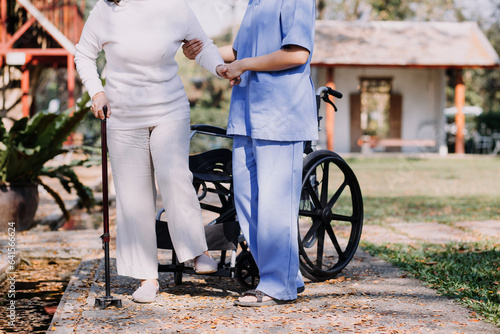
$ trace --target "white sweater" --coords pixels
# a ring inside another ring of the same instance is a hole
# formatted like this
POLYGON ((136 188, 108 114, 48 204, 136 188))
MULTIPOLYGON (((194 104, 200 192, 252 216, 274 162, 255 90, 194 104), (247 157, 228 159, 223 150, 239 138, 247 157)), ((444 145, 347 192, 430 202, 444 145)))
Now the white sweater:
POLYGON ((177 74, 178 66, 174 58, 183 40, 200 39, 205 45, 196 58, 196 62, 216 75, 216 66, 224 63, 216 47, 204 32, 194 14, 184 0, 122 0, 118 6, 105 0, 99 0, 91 12, 84 27, 80 40, 76 47, 75 62, 80 77, 91 97, 101 91, 105 91, 111 107, 112 114, 108 121, 108 127, 118 129, 129 129, 154 126, 165 121, 189 118, 189 104, 181 80, 177 74), (97 72, 96 57, 103 48, 107 63, 105 90, 102 85, 97 72))

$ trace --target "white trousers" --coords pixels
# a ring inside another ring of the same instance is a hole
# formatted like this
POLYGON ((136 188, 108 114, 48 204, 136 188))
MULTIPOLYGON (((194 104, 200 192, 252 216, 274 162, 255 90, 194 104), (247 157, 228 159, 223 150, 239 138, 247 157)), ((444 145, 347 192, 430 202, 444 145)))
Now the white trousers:
POLYGON ((245 136, 235 136, 233 143, 233 178, 236 209, 240 226, 259 269, 260 281, 257 289, 272 297, 283 300, 291 300, 297 297, 297 288, 305 286, 299 268, 298 237, 298 228, 297 223, 302 180, 303 158, 303 142, 283 142, 253 139, 245 136))
POLYGON ((202 254, 207 248, 200 206, 192 182, 192 174, 189 169, 189 137, 190 133, 189 118, 148 128, 125 130, 108 129, 108 148, 116 192, 117 210, 117 274, 142 279, 153 279, 158 277, 157 245, 155 227, 155 206, 156 198, 155 175, 165 209, 165 214, 174 248, 180 263, 202 254))

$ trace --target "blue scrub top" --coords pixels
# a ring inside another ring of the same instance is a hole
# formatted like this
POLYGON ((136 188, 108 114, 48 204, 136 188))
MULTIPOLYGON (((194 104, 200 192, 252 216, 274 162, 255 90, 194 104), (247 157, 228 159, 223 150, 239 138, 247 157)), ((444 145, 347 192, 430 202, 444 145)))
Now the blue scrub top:
POLYGON ((233 87, 228 125, 228 133, 249 136, 255 139, 260 139, 282 141, 293 141, 316 140, 318 135, 318 128, 314 88, 310 75, 310 63, 314 44, 315 20, 315 0, 250 0, 238 34, 232 47, 237 53, 237 59, 260 56, 274 52, 288 45, 296 45, 306 48, 310 53, 307 63, 287 70, 268 72, 258 72, 248 71, 241 75, 241 84, 233 87))

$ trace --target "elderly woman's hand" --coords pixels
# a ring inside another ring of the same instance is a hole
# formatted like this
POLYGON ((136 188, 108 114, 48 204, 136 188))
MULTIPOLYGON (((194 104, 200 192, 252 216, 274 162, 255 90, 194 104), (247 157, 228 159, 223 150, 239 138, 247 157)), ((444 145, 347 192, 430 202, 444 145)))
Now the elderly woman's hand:
POLYGON ((186 41, 188 40, 183 40, 184 44, 182 45, 182 49, 184 54, 188 59, 192 60, 196 59, 195 58, 203 48, 203 43, 202 41, 197 39, 192 39, 194 40, 186 41))
POLYGON ((107 115, 106 113, 107 118, 109 118, 111 114, 111 109, 105 93, 102 91, 94 95, 92 98, 91 112, 93 113, 95 117, 104 120, 104 115, 103 108, 106 104, 107 108, 107 115))

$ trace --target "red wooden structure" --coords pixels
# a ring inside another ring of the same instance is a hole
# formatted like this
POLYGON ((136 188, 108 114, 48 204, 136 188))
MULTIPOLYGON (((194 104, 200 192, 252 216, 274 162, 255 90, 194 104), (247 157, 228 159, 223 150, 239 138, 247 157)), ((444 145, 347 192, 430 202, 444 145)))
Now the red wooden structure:
POLYGON ((30 69, 34 66, 41 65, 56 67, 66 66, 68 71, 67 78, 67 87, 69 94, 68 107, 74 106, 75 69, 74 64, 74 50, 84 24, 83 14, 85 9, 85 0, 0 0, 0 68, 7 66, 17 66, 22 72, 21 86, 23 95, 21 100, 22 104, 23 116, 29 116, 30 107, 28 98, 29 94, 30 69))

